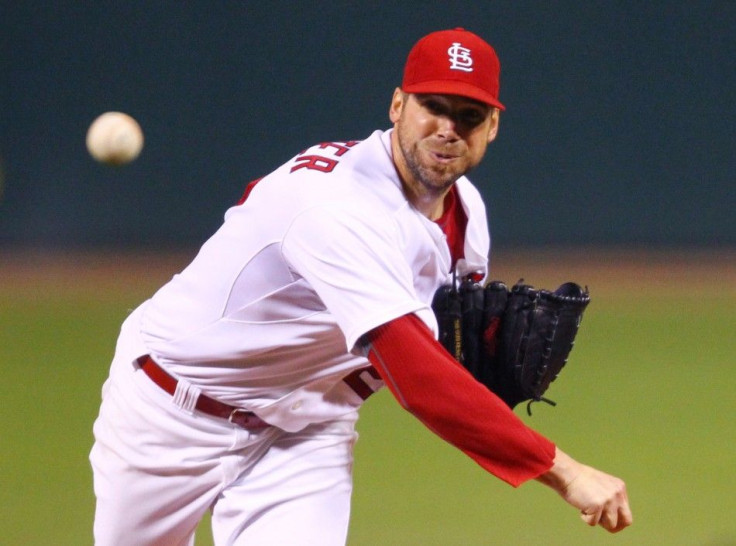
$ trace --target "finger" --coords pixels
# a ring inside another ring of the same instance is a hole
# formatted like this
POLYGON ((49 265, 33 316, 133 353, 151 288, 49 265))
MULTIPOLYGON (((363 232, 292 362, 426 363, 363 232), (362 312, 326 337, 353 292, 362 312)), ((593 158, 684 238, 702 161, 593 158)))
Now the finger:
POLYGON ((633 518, 626 491, 624 488, 621 500, 617 503, 615 513, 614 515, 616 519, 611 521, 612 525, 609 531, 615 533, 629 526, 633 522, 633 518))
POLYGON ((595 526, 599 523, 601 516, 601 511, 596 511, 589 514, 584 511, 580 515, 581 519, 589 526, 595 526))
POLYGON ((602 515, 600 521, 600 525, 605 529, 610 532, 616 532, 619 518, 618 515, 618 509, 614 508, 613 510, 606 510, 602 515))
POLYGON ((632 524, 633 522, 633 516, 628 502, 625 502, 622 506, 619 511, 618 524, 618 531, 632 524))
POLYGON ((628 503, 625 503, 612 512, 605 512, 601 518, 600 525, 610 532, 612 533, 616 533, 631 525, 633 521, 633 517, 628 503))

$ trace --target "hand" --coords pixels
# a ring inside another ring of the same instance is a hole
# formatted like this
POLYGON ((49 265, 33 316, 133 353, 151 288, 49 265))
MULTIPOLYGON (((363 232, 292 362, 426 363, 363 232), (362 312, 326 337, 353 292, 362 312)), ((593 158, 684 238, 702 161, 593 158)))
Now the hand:
POLYGON ((557 491, 565 501, 580 510, 582 520, 591 526, 600 525, 608 531, 614 533, 622 530, 632 523, 632 515, 624 482, 618 478, 576 461, 558 449, 553 466, 549 471, 537 479, 557 491))

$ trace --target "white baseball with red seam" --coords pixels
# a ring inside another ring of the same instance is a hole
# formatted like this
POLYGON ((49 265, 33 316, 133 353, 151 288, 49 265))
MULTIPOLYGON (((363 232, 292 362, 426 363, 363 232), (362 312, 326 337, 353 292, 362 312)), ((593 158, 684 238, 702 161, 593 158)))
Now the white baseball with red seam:
POLYGON ((86 137, 86 146, 92 157, 99 162, 111 165, 122 165, 130 162, 137 158, 143 148, 144 138, 143 132, 137 121, 129 115, 121 112, 106 112, 95 119, 89 127, 86 137))

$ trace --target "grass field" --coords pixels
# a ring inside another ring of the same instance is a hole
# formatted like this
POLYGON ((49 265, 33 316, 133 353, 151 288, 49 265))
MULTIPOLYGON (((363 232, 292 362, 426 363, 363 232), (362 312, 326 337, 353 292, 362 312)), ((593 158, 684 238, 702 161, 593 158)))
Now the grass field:
MULTIPOLYGON (((355 488, 349 545, 353 546, 529 544, 562 545, 736 545, 736 363, 736 254, 732 252, 569 252, 499 254, 494 260, 494 277, 512 283, 522 276, 534 286, 547 287, 570 279, 589 285, 592 297, 571 361, 548 393, 559 406, 535 405, 532 418, 517 408, 524 420, 578 458, 626 479, 636 522, 619 536, 584 526, 573 509, 536 482, 513 489, 485 473, 471 461, 429 433, 399 408, 386 391, 368 400, 359 423, 361 437, 356 448, 355 488)), ((0 253, 0 545, 90 545, 94 501, 87 455, 92 442, 91 429, 120 323, 127 313, 189 260, 186 253, 159 257, 153 255, 0 253)), ((199 530, 197 544, 211 545, 206 520, 199 530)))

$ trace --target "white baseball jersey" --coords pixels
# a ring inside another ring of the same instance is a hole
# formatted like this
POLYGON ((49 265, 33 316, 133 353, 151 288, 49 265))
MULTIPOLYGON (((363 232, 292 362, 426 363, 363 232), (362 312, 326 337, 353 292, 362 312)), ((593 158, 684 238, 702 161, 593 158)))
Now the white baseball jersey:
MULTIPOLYGON (((122 327, 131 360, 147 353, 195 394, 201 391, 225 402, 251 410, 270 423, 286 431, 297 431, 312 423, 332 420, 355 409, 363 400, 341 380, 352 371, 370 364, 360 352, 360 337, 372 329, 407 313, 415 313, 436 333, 437 325, 430 305, 434 292, 451 274, 451 256, 441 228, 409 205, 391 159, 390 132, 377 131, 362 142, 323 143, 306 150, 258 182, 243 203, 228 210, 222 227, 205 243, 193 262, 134 312, 122 327)), ((457 264, 458 275, 479 272, 485 277, 490 242, 484 205, 477 191, 464 176, 456 185, 468 221, 463 258, 457 264)))

